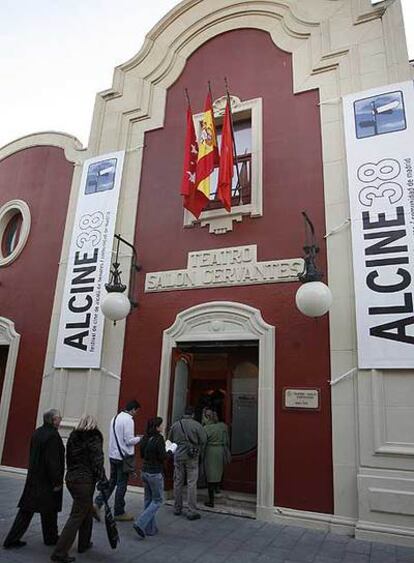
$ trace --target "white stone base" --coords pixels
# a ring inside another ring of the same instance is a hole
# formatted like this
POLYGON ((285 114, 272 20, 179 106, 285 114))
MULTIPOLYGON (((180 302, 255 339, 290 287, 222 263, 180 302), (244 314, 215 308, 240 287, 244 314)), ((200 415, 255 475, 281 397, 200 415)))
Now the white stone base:
POLYGON ((414 545, 414 528, 410 527, 400 527, 389 525, 379 525, 373 522, 357 521, 350 518, 315 512, 303 511, 280 507, 274 507, 271 509, 264 507, 257 507, 257 519, 280 524, 321 530, 337 534, 353 536, 357 539, 368 541, 386 543, 411 547, 414 545))
POLYGON ((387 525, 388 526, 381 526, 375 523, 371 522, 358 521, 355 530, 355 538, 358 539, 368 541, 394 544, 409 547, 413 547, 414 543, 414 528, 404 528, 387 525))

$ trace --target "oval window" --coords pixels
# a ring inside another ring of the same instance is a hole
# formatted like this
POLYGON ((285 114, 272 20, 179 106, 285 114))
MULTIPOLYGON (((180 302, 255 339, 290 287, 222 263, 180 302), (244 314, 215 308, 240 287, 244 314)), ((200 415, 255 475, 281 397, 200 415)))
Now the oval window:
POLYGON ((30 229, 31 220, 29 207, 23 200, 12 200, 0 207, 0 266, 6 266, 15 260, 19 255, 23 249, 27 241, 30 229))
POLYGON ((13 253, 17 246, 19 241, 21 228, 23 221, 23 217, 20 211, 17 211, 9 220, 4 230, 2 239, 1 244, 2 254, 4 258, 9 257, 13 253))

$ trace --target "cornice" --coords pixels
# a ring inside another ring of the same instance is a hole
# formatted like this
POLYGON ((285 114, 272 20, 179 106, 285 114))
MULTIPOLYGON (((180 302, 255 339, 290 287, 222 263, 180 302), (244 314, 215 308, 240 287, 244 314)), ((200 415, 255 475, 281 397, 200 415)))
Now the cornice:
POLYGON ((18 152, 32 147, 41 146, 51 146, 63 149, 67 160, 71 162, 77 163, 84 158, 86 151, 81 142, 75 137, 66 133, 50 131, 40 132, 27 135, 15 140, 0 148, 0 161, 18 152))
POLYGON ((262 24, 257 26, 254 21, 267 20, 267 27, 272 29, 272 21, 280 25, 287 35, 294 39, 306 40, 320 27, 320 23, 334 13, 342 3, 337 0, 317 0, 317 18, 310 18, 296 0, 264 0, 227 2, 227 1, 215 2, 215 9, 211 9, 210 3, 205 0, 184 0, 167 14, 147 35, 143 45, 139 52, 129 60, 115 68, 112 87, 98 94, 105 102, 122 96, 125 85, 125 75, 132 71, 137 71, 141 79, 149 82, 153 87, 161 83, 166 88, 178 77, 187 59, 204 41, 222 33, 224 23, 228 29, 230 21, 232 28, 247 27, 263 28, 262 24))

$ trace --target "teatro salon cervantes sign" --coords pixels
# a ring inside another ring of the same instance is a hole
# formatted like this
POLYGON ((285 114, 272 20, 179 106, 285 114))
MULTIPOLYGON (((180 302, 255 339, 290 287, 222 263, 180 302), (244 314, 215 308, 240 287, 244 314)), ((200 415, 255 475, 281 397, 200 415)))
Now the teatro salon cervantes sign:
POLYGON ((156 292, 192 289, 202 289, 220 287, 224 287, 298 281, 298 275, 303 272, 304 266, 302 258, 257 262, 257 245, 247 245, 245 246, 197 251, 188 253, 187 269, 162 271, 147 273, 145 283, 145 292, 156 292))

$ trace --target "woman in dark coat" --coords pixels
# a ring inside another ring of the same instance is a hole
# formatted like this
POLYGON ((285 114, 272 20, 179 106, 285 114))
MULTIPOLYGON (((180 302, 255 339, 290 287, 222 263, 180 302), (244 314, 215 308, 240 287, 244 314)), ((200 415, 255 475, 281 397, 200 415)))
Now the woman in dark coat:
POLYGON ((91 415, 85 415, 80 420, 76 429, 71 432, 66 447, 66 456, 67 466, 66 481, 67 487, 73 499, 73 503, 71 513, 61 534, 55 549, 51 557, 52 561, 59 561, 65 563, 70 563, 76 559, 67 555, 78 532, 78 552, 82 553, 92 547, 91 541, 93 510, 93 495, 96 483, 100 481, 106 481, 104 469, 103 440, 102 433, 98 430, 96 421, 91 415))
POLYGON ((164 480, 164 470, 163 465, 164 461, 167 456, 164 438, 161 433, 161 427, 163 421, 161 417, 156 417, 148 420, 146 432, 140 444, 141 455, 144 460, 141 473, 145 493, 144 502, 144 510, 137 518, 133 526, 138 535, 144 539, 146 535, 155 535, 158 531, 155 519, 156 514, 163 502, 164 480))

